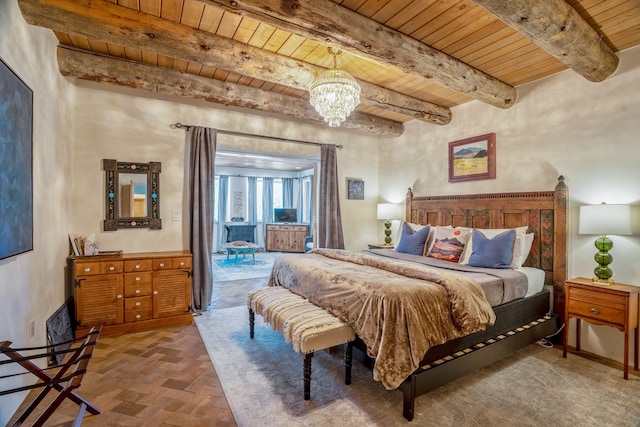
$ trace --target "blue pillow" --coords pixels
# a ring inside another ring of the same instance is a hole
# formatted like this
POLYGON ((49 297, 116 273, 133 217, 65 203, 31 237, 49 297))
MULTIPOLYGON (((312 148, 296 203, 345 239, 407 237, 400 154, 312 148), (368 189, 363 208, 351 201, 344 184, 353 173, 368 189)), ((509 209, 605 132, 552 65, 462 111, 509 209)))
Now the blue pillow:
POLYGON ((423 255, 426 240, 429 233, 430 227, 426 226, 415 232, 405 221, 399 243, 396 248, 396 251, 399 252, 417 255, 423 255))
POLYGON ((483 233, 477 230, 473 230, 472 245, 472 253, 468 263, 469 266, 503 269, 511 268, 512 253, 516 235, 514 230, 506 231, 495 236, 491 239, 487 238, 483 233))

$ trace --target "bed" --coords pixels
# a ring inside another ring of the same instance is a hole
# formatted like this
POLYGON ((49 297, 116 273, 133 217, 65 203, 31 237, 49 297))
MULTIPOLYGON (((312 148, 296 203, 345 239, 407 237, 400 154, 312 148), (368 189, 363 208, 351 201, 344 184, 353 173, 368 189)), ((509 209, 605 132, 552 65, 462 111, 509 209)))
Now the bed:
POLYGON ((406 200, 406 226, 414 227, 400 241, 397 250, 379 249, 354 253, 340 250, 318 249, 306 254, 281 255, 276 261, 269 282, 270 286, 283 286, 303 296, 351 325, 359 335, 356 345, 373 370, 374 379, 381 381, 387 389, 400 389, 403 394, 403 415, 409 420, 413 419, 415 398, 459 377, 489 364, 556 331, 557 323, 552 311, 554 296, 561 296, 566 276, 566 251, 568 190, 561 176, 554 191, 416 197, 409 189, 406 200), (518 261, 517 268, 477 262, 481 243, 495 245, 498 239, 510 239, 509 260, 515 262, 516 247, 525 241, 526 234, 530 245, 525 258, 518 261), (466 262, 451 262, 448 238, 435 238, 434 234, 445 236, 461 232, 470 239, 467 248, 473 247, 473 263, 461 247, 455 255, 466 262), (400 246, 412 241, 424 225, 423 253, 401 250, 400 246), (538 275, 537 289, 530 288, 530 279, 538 275), (483 234, 496 229, 502 230, 486 238, 483 234))

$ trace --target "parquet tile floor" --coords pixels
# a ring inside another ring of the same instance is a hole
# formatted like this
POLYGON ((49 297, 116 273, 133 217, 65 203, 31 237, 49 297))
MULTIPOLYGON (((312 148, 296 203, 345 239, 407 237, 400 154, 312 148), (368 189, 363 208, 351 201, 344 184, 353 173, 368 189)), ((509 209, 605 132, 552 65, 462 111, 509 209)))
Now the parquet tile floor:
MULTIPOLYGON (((116 336, 100 336, 78 394, 102 410, 100 415, 85 415, 82 426, 137 426, 226 427, 237 426, 214 368, 195 324, 187 326, 162 328, 156 330, 116 336)), ((215 283, 212 309, 216 309, 246 304, 246 294, 248 290, 266 285, 267 278, 215 283)), ((45 426, 71 427, 78 409, 76 404, 67 399, 49 419, 45 426)), ((33 399, 40 389, 31 392, 16 413, 21 413, 33 399)), ((36 416, 32 415, 23 426, 31 426, 36 416)), ((49 401, 56 396, 51 391, 49 401)), ((16 414, 8 425, 16 419, 16 414)))
MULTIPOLYGON (((151 331, 115 336, 100 337, 82 384, 77 391, 81 396, 98 407, 102 413, 98 415, 86 415, 82 426, 213 426, 230 427, 236 424, 214 368, 207 353, 195 324, 187 326, 163 328, 151 331)), ((67 399, 50 418, 46 426, 71 426, 78 409, 76 404, 67 399)), ((17 412, 18 414, 33 397, 33 390, 17 412)), ((35 417, 31 416, 24 425, 31 425, 35 417)))

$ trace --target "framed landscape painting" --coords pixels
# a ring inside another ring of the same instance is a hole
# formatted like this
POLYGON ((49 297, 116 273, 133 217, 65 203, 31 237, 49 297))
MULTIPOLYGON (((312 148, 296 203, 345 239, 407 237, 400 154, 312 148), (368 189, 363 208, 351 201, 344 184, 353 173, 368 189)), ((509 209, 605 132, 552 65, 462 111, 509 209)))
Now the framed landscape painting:
POLYGON ((33 250, 33 182, 32 169, 33 97, 31 89, 0 59, 0 260, 33 250))
POLYGON ((495 133, 492 133, 456 141, 449 142, 449 182, 455 182, 484 179, 493 179, 496 177, 495 148, 496 142, 495 133))

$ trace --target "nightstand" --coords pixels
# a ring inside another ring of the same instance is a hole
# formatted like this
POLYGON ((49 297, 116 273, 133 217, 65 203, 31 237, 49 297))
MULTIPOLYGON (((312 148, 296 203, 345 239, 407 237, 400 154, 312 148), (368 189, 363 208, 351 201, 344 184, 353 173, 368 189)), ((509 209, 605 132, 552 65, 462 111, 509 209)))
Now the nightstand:
POLYGON ((386 245, 388 244, 368 244, 368 248, 371 249, 394 249, 394 245, 392 244, 386 245))
POLYGON ((634 369, 638 371, 638 331, 639 301, 640 287, 619 283, 604 285, 593 283, 591 279, 583 278, 575 278, 565 281, 565 326, 563 340, 563 358, 567 357, 567 344, 569 332, 569 321, 571 317, 576 318, 576 351, 580 351, 580 333, 581 319, 593 324, 606 325, 615 327, 624 333, 624 379, 628 379, 629 332, 633 330, 635 339, 634 358, 634 369))

